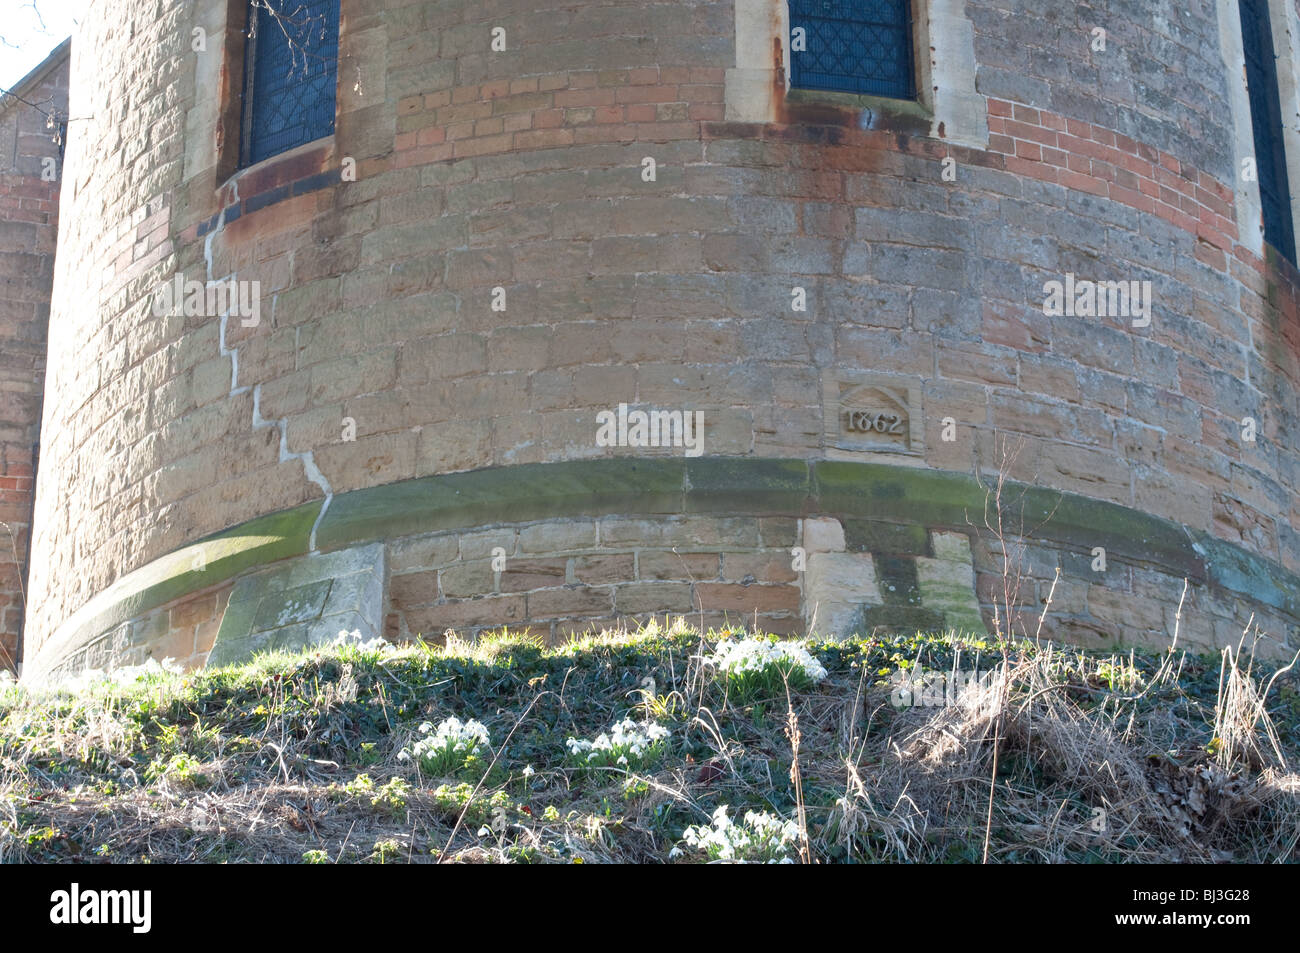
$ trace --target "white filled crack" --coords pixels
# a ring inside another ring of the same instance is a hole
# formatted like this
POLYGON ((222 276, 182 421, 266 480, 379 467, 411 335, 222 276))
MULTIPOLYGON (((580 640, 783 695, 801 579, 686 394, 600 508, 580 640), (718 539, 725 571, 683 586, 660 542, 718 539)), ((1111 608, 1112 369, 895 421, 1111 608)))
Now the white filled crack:
MULTIPOLYGON (((279 463, 295 460, 301 462, 306 478, 318 486, 324 494, 323 504, 313 524, 309 539, 309 550, 314 554, 317 550, 317 531, 332 501, 333 491, 328 481, 315 463, 312 450, 308 450, 297 453, 290 452, 287 445, 287 418, 267 420, 260 415, 260 383, 252 387, 253 398, 252 427, 254 431, 274 426, 279 428, 279 463)), ((248 386, 240 386, 238 382, 238 353, 236 348, 227 346, 226 333, 230 314, 228 309, 220 315, 219 336, 219 355, 230 357, 232 368, 229 398, 250 391, 248 386)), ((212 241, 225 223, 224 209, 218 222, 204 239, 204 254, 207 282, 215 281, 212 250, 212 241)), ((272 294, 271 305, 271 319, 273 322, 276 297, 272 294)), ((222 280, 234 280, 233 274, 222 280)))

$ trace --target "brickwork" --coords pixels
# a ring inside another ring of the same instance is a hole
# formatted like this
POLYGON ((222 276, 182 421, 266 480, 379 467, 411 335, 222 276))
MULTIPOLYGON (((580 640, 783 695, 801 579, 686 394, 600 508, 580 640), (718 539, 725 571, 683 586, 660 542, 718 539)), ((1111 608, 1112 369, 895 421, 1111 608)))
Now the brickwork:
POLYGON ((150 659, 175 665, 188 671, 202 668, 206 662, 221 624, 233 587, 225 584, 179 598, 111 628, 103 633, 68 664, 53 667, 47 674, 56 678, 73 675, 84 669, 107 669, 145 664, 150 659))
POLYGON ((648 68, 573 71, 547 76, 495 81, 408 97, 398 102, 397 168, 497 153, 572 145, 699 138, 699 122, 723 119, 723 69, 707 67, 648 68))
POLYGON ((1229 79, 1219 52, 1219 34, 1215 0, 1101 0, 1095 3, 1019 0, 1013 5, 997 0, 966 0, 967 14, 974 25, 978 91, 988 97, 1028 104, 1120 133, 1135 141, 1162 148, 1222 181, 1233 176, 1231 128, 1222 111, 1229 79), (1106 30, 1106 50, 1093 50, 1092 29, 1106 30))
MULTIPOLYGON (((608 456, 682 452, 598 446, 596 413, 621 405, 703 411, 708 456, 856 459, 987 473, 1122 504, 1209 534, 1300 572, 1300 459, 1296 452, 1300 342, 1293 270, 1246 247, 1237 233, 1235 164, 1216 10, 1210 2, 1031 3, 1013 13, 997 0, 969 0, 978 93, 987 99, 988 149, 957 146, 845 107, 784 104, 778 122, 727 122, 723 78, 736 61, 732 3, 344 2, 339 117, 331 140, 228 178, 222 163, 225 3, 178 4, 160 17, 146 0, 111 0, 90 11, 71 110, 102 115, 72 132, 53 320, 66 334, 53 348, 29 625, 34 646, 113 580, 187 544, 251 518, 359 489, 456 471, 608 456), (915 458, 836 450, 826 438, 825 381, 864 370, 892 376, 918 394, 925 449, 915 458), (1067 275, 1153 283, 1152 325, 1044 314, 1044 284, 1067 275), (152 317, 151 291, 175 276, 260 281, 264 301, 260 325, 217 316, 152 317), (1088 47, 1093 20, 1110 30, 1111 60, 1088 47), (211 59, 189 50, 195 23, 210 30, 211 59), (807 311, 791 309, 792 288, 805 289, 807 311), (1243 418, 1258 421, 1258 440, 1243 440, 1243 418), (505 29, 505 50, 491 51, 491 29, 505 29), (110 123, 103 103, 133 103, 110 123)), ((525 551, 521 528, 510 568, 497 579, 484 552, 465 556, 465 528, 451 563, 393 568, 392 631, 410 635, 446 626, 536 622, 553 635, 570 622, 689 607, 752 613, 756 584, 773 625, 808 609, 800 590, 774 570, 735 580, 728 551, 762 562, 773 556, 739 523, 734 545, 689 553, 718 563, 709 576, 645 576, 673 546, 603 535, 589 549, 525 551)), ((1147 580, 1124 576, 1124 597, 1176 603, 1181 580, 1147 580)), ((1082 616, 1121 624, 1090 589, 1082 616)))
POLYGON ((1281 657, 1296 634, 1295 620, 1250 600, 1190 585, 1179 617, 1183 580, 1159 570, 1115 562, 1099 572, 1091 555, 1008 533, 1004 541, 940 532, 914 532, 897 524, 843 521, 828 517, 680 517, 658 520, 611 516, 603 519, 555 521, 476 528, 471 532, 408 537, 390 542, 389 614, 385 634, 390 641, 440 641, 446 629, 471 640, 482 630, 505 626, 529 630, 554 645, 574 634, 679 615, 705 627, 744 624, 779 633, 804 633, 811 624, 821 636, 934 629, 1010 628, 1022 637, 1056 638, 1101 649, 1169 644, 1174 638, 1191 651, 1213 651, 1239 643, 1246 631, 1261 633, 1260 654, 1281 657), (791 550, 803 548, 807 565, 797 568, 791 550))
POLYGON ((791 568, 790 549, 798 539, 797 519, 679 517, 663 520, 611 516, 600 520, 568 520, 476 529, 472 532, 413 537, 390 543, 390 613, 385 636, 396 642, 418 637, 436 642, 449 627, 470 638, 483 627, 526 627, 554 643, 576 633, 673 614, 707 625, 759 623, 768 631, 793 632, 804 628, 798 573, 791 568))
POLYGON ((1121 204, 1159 217, 1191 233, 1211 249, 1204 250, 1210 264, 1220 271, 1226 270, 1225 253, 1232 253, 1238 232, 1232 218, 1233 192, 1229 186, 1171 154, 1106 128, 1020 104, 991 98, 989 102, 990 151, 1005 156, 1002 167, 1013 173, 1114 200, 1121 204))
POLYGON ((66 45, 14 87, 15 98, 0 100, 0 669, 13 669, 19 660, 19 644, 24 608, 24 570, 28 551, 34 491, 35 449, 39 441, 46 343, 58 221, 58 197, 61 154, 47 117, 67 118, 68 51, 66 45))
POLYGON ((1244 644, 1261 655, 1278 659, 1292 658, 1298 632, 1294 618, 1250 600, 1192 584, 1183 592, 1184 579, 1140 566, 1110 565, 1104 573, 1095 572, 1090 555, 1062 550, 1012 536, 1004 542, 979 540, 973 548, 977 595, 987 624, 1013 629, 1020 636, 1058 639, 1093 648, 1149 647, 1174 645, 1192 652, 1214 652, 1244 644))

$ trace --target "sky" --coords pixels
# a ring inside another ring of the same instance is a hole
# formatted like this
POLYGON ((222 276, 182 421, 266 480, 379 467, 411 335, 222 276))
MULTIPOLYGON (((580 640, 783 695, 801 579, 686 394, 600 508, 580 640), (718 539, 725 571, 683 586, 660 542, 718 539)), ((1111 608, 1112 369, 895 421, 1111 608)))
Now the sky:
POLYGON ((9 89, 43 61, 49 53, 73 32, 75 25, 88 5, 90 0, 0 0, 0 88, 9 89))

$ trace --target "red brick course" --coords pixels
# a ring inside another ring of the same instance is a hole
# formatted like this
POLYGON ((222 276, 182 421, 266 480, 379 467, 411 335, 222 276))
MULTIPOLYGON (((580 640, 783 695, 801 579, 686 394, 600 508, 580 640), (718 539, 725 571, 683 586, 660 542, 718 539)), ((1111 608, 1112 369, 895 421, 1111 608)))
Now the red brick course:
POLYGON ((1197 235, 1203 241, 1224 252, 1234 252, 1239 238, 1233 211, 1234 195, 1230 186, 1190 166, 1173 155, 1104 128, 1002 100, 989 99, 990 153, 1003 157, 1002 168, 1024 176, 1105 197, 1159 217, 1197 235))

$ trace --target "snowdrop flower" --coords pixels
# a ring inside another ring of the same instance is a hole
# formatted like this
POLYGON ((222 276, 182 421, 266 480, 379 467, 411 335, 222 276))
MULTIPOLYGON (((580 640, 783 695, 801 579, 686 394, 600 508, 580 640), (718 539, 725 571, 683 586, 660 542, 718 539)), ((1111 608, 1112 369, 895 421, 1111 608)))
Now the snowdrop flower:
POLYGON ((364 651, 383 651, 394 650, 397 648, 381 637, 377 637, 363 641, 360 630, 353 630, 349 632, 345 630, 341 630, 330 645, 334 647, 346 645, 352 646, 364 651))
POLYGON ((807 649, 802 643, 794 641, 772 642, 764 639, 747 638, 739 640, 725 640, 719 643, 708 662, 726 674, 740 674, 763 671, 772 666, 787 668, 793 666, 800 668, 805 676, 816 683, 827 676, 827 670, 807 649))
POLYGON ((169 656, 160 662, 156 658, 151 658, 141 665, 125 666, 106 671, 98 669, 86 670, 60 683, 59 688, 77 693, 99 685, 127 687, 152 678, 181 676, 185 671, 169 656))
POLYGON ((748 811, 738 825, 728 815, 728 805, 722 805, 714 811, 711 826, 692 826, 684 832, 683 841, 688 846, 704 852, 711 860, 740 862, 793 863, 788 851, 799 835, 798 827, 793 822, 783 820, 766 812, 748 811))
POLYGON ((403 754, 417 758, 426 769, 436 773, 459 769, 467 759, 480 753, 482 749, 490 744, 490 734, 481 722, 471 719, 464 722, 453 716, 439 723, 436 728, 428 721, 421 724, 418 729, 424 737, 419 740, 408 750, 404 749, 403 754))
POLYGON ((643 725, 627 717, 614 724, 608 732, 603 732, 591 741, 571 737, 566 740, 566 747, 572 756, 588 764, 632 766, 634 761, 643 763, 657 755, 659 747, 671 734, 670 730, 653 722, 643 725))

